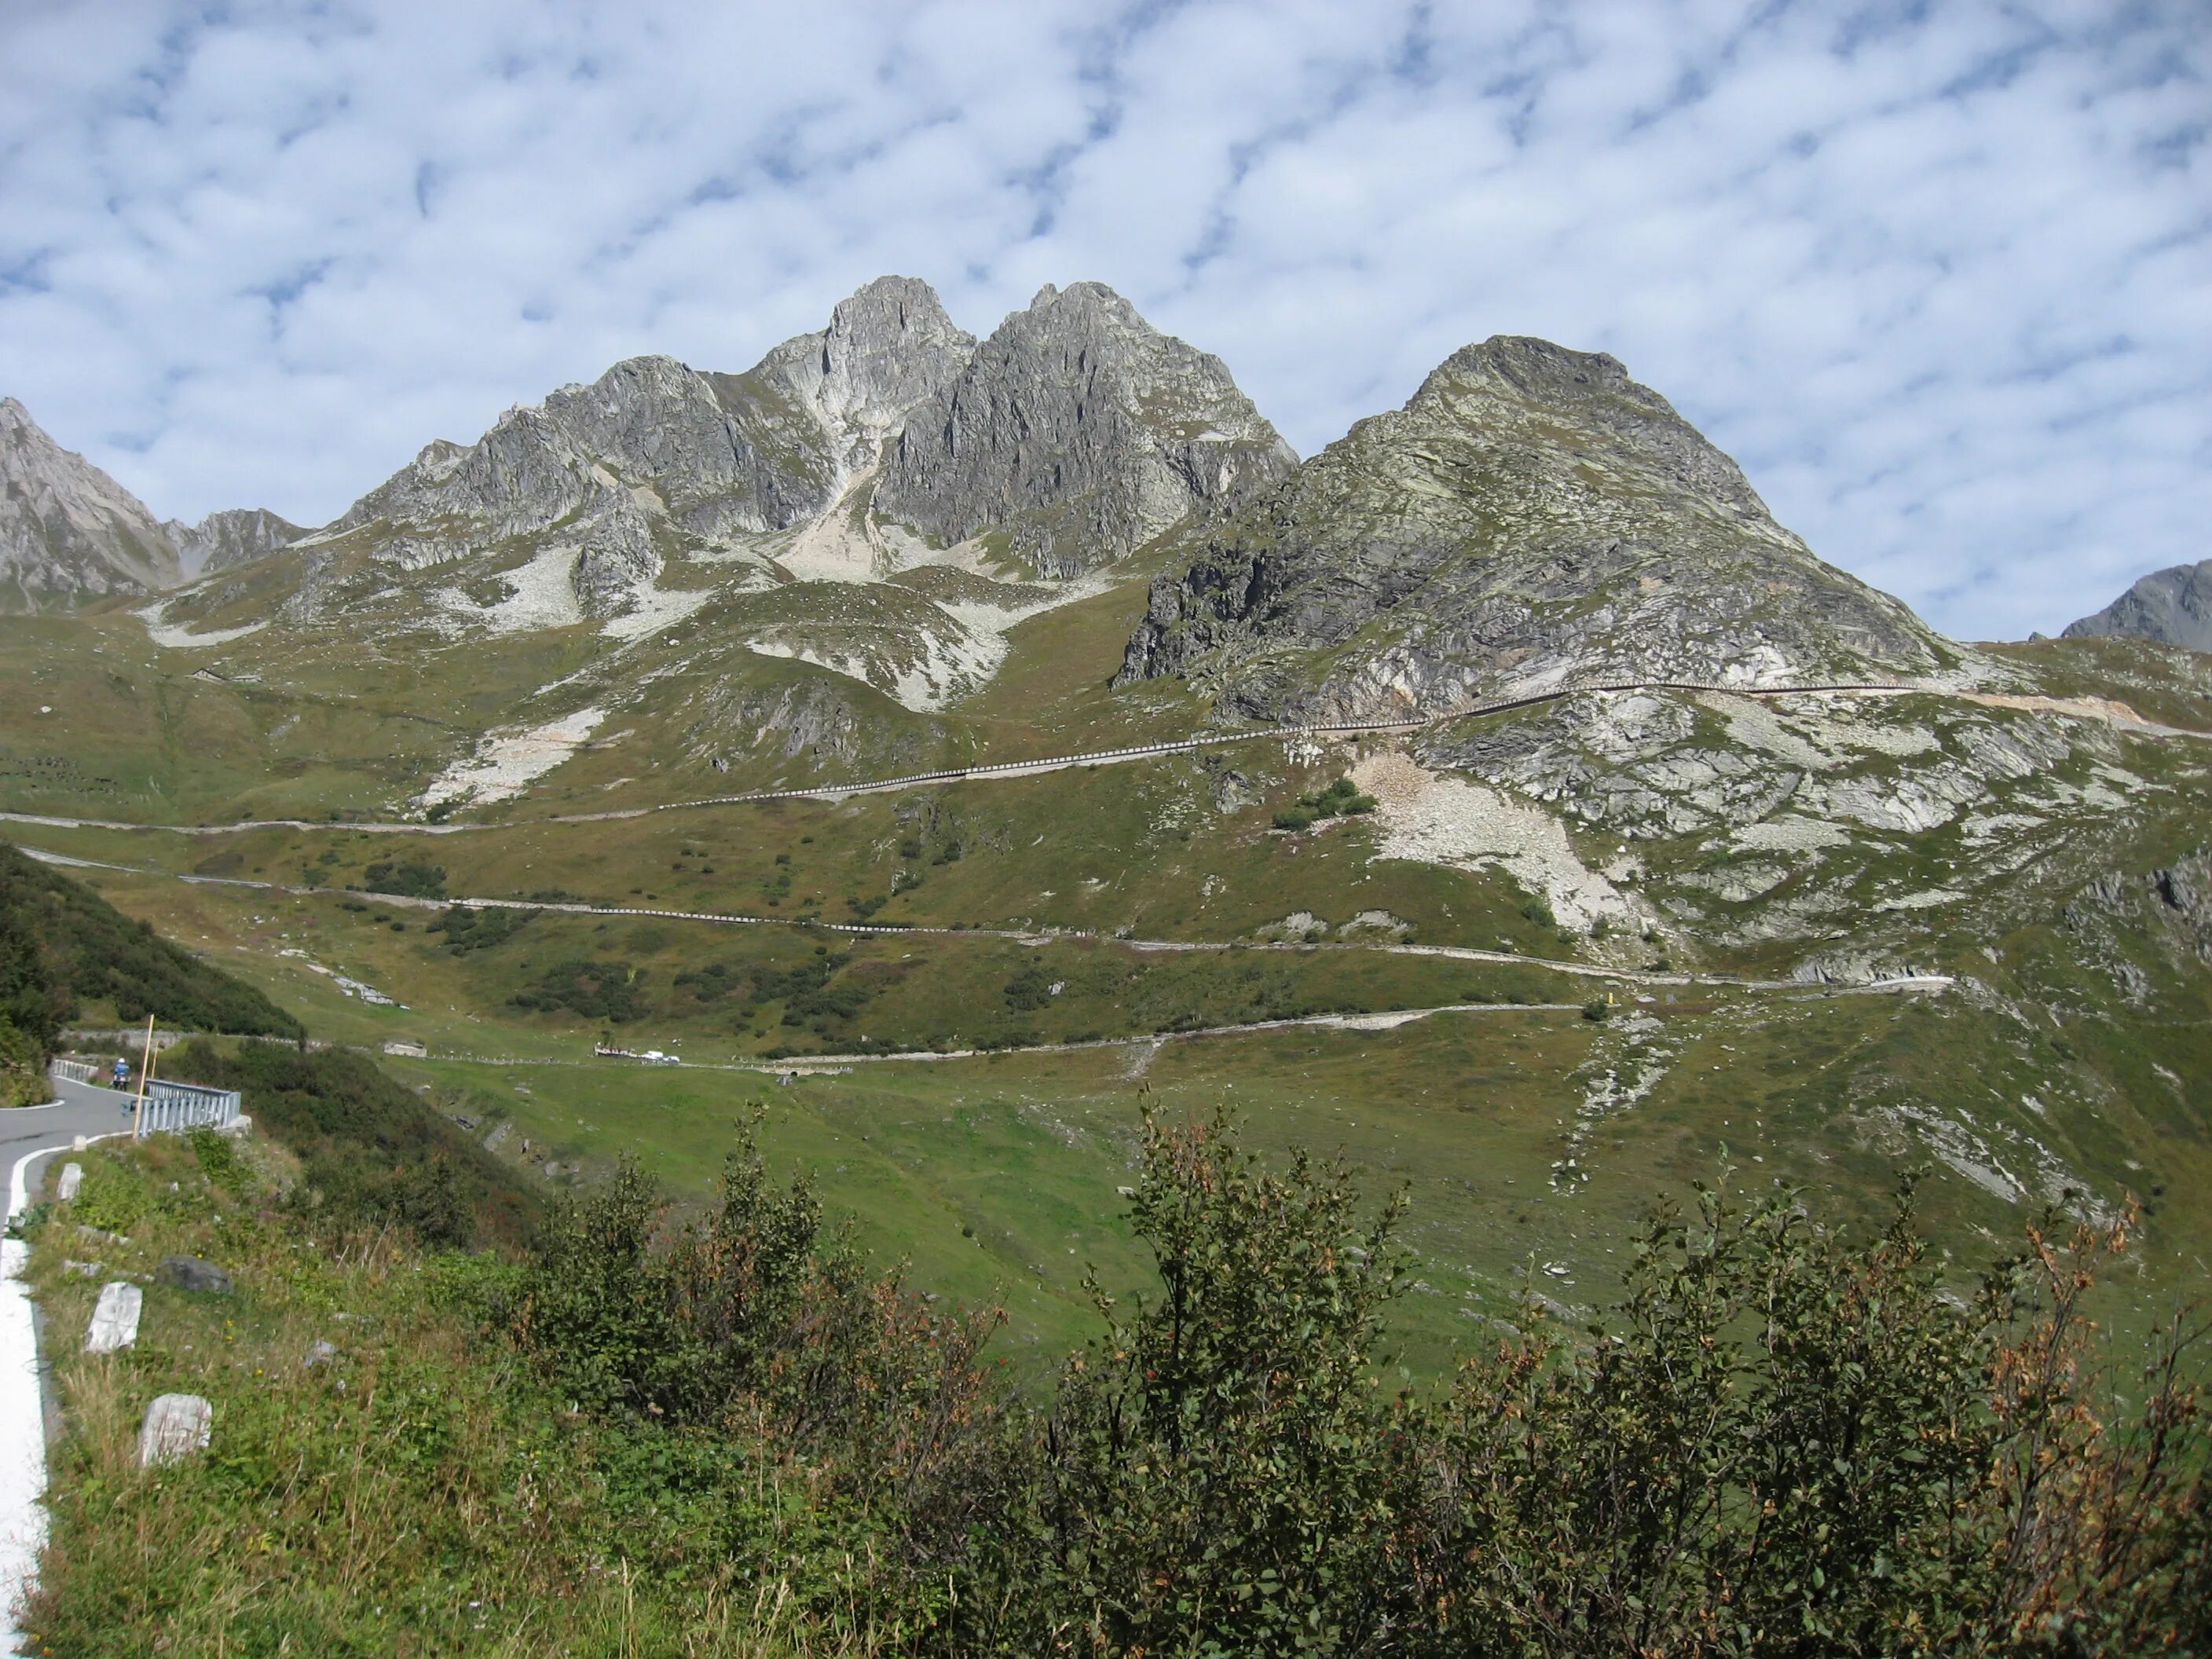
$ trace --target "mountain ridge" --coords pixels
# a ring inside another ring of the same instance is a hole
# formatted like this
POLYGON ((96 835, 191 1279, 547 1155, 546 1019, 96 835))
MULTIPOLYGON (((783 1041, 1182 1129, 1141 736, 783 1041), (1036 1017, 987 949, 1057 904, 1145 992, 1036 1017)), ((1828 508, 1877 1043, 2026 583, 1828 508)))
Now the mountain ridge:
POLYGON ((2142 577, 2109 605, 2065 627, 2061 637, 2070 638, 2124 635, 2212 653, 2212 558, 2195 563, 2174 566, 2142 577))
POLYGON ((176 549, 143 503, 78 453, 64 449, 38 426, 21 401, 0 398, 0 592, 27 611, 51 608, 81 597, 152 592, 174 585, 182 574, 176 549))
POLYGON ((1294 473, 1273 495, 1210 537, 1186 570, 1158 578, 1115 683, 1194 676, 1242 714, 1435 713, 1472 696, 1544 687, 1571 675, 1767 683, 1842 677, 1872 667, 1926 674, 1955 660, 1952 648, 1900 603, 1827 564, 1773 520, 1739 467, 1612 358, 1521 337, 1497 337, 1453 353, 1400 409, 1368 417, 1294 473))

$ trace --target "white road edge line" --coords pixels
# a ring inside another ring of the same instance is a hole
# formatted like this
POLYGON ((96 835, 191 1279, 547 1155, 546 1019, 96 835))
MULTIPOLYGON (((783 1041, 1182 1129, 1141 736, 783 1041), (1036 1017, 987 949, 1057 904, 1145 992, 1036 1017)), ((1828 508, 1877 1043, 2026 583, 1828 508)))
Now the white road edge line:
MULTIPOLYGON (((46 1532, 46 1516, 42 1503, 46 1479, 45 1418, 32 1299, 21 1276, 30 1254, 27 1242, 10 1237, 0 1242, 0 1624, 9 1655, 21 1653, 26 1638, 18 1622, 21 1600, 31 1584, 46 1532)), ((7 1219, 11 1224, 27 1204, 27 1170, 35 1159, 75 1148, 75 1139, 27 1152, 15 1161, 9 1176, 7 1219)), ((82 1136, 86 1144, 117 1135, 82 1136)))

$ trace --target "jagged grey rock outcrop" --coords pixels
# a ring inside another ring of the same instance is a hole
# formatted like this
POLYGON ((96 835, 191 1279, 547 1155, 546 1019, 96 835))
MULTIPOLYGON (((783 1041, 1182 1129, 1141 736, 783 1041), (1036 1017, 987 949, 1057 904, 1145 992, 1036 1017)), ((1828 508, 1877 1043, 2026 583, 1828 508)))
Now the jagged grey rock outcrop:
POLYGON ((1494 337, 1447 359, 1402 409, 1366 420, 1211 537, 1189 570, 1157 580, 1116 683, 1176 673, 1202 678, 1231 708, 1257 714, 1439 713, 1501 690, 1540 690, 1573 675, 1752 683, 1929 672, 1950 659, 1947 646, 1902 605, 1826 564, 1774 520, 1736 465, 1612 358, 1525 338, 1494 337))
POLYGON ((953 323, 929 284, 908 276, 878 277, 835 307, 828 329, 787 341, 771 352, 760 368, 788 385, 836 441, 840 466, 854 472, 873 465, 885 440, 898 430, 912 410, 945 391, 973 356, 976 340, 953 323))
POLYGON ((2069 624, 2062 637, 2130 636, 2212 653, 2212 558, 2192 565, 2179 565, 2145 576, 2105 609, 2069 624))
POLYGON ((649 519, 630 492, 619 490, 605 490, 585 521, 587 529, 569 578, 580 607, 586 617, 599 620, 625 613, 635 607, 639 589, 650 586, 664 564, 649 519))
POLYGON ((177 551, 184 572, 192 574, 210 574, 254 561, 307 533, 307 530, 265 509, 233 509, 214 513, 193 526, 172 519, 161 526, 177 551))
POLYGON ((163 528, 137 498, 78 453, 63 449, 39 427, 20 401, 0 398, 0 609, 43 609, 93 596, 149 592, 176 585, 182 574, 178 555, 163 528))
POLYGON ((441 529, 477 548, 553 528, 611 488, 640 489, 656 509, 702 535, 780 527, 827 503, 833 472, 813 422, 781 385, 757 376, 708 376, 663 356, 620 362, 589 386, 562 387, 539 406, 511 409, 473 446, 434 441, 406 468, 357 502, 331 527, 334 532, 380 523, 398 529, 441 529))
MULTIPOLYGON (((572 532, 578 517, 599 520, 621 545, 601 550, 635 568, 641 559, 633 520, 609 514, 605 496, 627 491, 641 511, 704 540, 787 528, 827 509, 853 468, 872 462, 874 449, 914 404, 947 384, 973 348, 925 283, 889 276, 870 283, 836 307, 829 328, 783 343, 743 375, 698 371, 664 355, 625 360, 590 385, 556 390, 541 405, 511 409, 473 446, 434 441, 411 464, 350 507, 326 534, 380 524, 400 531, 482 549, 507 538, 572 532)), ((586 574, 579 593, 609 591, 603 573, 586 574)))
POLYGON ((1235 501, 1285 476, 1297 458, 1237 387, 1219 360, 1151 327, 1127 301, 1098 283, 1079 283, 1063 291, 1046 285, 1026 310, 1010 316, 980 345, 957 379, 907 417, 901 434, 887 453, 874 501, 879 510, 937 542, 951 544, 992 530, 1006 532, 1011 549, 1048 577, 1067 577, 1121 558, 1200 507, 1235 501))

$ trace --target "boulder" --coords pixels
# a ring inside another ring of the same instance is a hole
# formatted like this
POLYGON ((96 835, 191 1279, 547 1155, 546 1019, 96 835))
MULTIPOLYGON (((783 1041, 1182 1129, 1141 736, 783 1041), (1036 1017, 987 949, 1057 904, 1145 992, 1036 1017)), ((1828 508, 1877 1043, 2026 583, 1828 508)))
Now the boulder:
POLYGON ((147 1409, 140 1434, 138 1460, 141 1468, 173 1463, 208 1445, 211 1437, 212 1408, 210 1401, 197 1395, 172 1394, 156 1397, 147 1409))
POLYGON ((137 1285, 117 1280, 102 1286, 84 1341, 85 1352, 103 1354, 134 1346, 143 1308, 143 1293, 137 1285))
POLYGON ((228 1272, 203 1259, 187 1255, 163 1256, 155 1271, 155 1282, 197 1292, 229 1294, 234 1287, 228 1272))

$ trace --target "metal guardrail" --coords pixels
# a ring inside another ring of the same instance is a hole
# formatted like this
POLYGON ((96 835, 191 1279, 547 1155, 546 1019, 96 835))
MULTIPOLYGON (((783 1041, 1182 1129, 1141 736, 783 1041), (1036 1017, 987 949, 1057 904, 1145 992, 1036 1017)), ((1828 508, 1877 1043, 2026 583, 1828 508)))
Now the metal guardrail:
MULTIPOLYGON (((223 1128, 241 1117, 242 1099, 240 1091, 157 1079, 146 1085, 143 1104, 137 1112, 137 1137, 160 1133, 176 1133, 198 1127, 223 1128)), ((99 1067, 92 1062, 56 1058, 48 1064, 52 1079, 100 1087, 99 1067)), ((134 1097, 128 1091, 114 1091, 119 1108, 131 1109, 134 1097)))
POLYGON ((241 1097, 238 1091, 156 1080, 147 1087, 137 1133, 139 1137, 162 1132, 179 1132, 199 1126, 222 1129, 240 1116, 241 1097))

